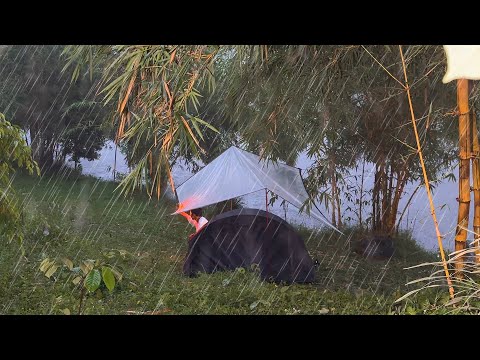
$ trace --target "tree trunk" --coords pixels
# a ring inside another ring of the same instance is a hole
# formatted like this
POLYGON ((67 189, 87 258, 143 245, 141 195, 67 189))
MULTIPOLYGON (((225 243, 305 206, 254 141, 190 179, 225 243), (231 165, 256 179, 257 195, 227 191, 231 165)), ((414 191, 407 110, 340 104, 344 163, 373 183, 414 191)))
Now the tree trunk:
POLYGON ((331 194, 332 214, 332 225, 336 227, 336 207, 335 202, 336 191, 335 170, 335 165, 333 157, 331 155, 330 160, 330 168, 331 188, 331 194))
POLYGON ((388 213, 388 208, 389 204, 387 203, 388 199, 388 194, 387 173, 388 169, 386 165, 386 160, 384 154, 381 159, 380 178, 381 189, 380 193, 382 194, 381 203, 382 207, 381 205, 380 229, 382 232, 386 230, 385 228, 386 222, 386 216, 388 213))
MULTIPOLYGON (((458 217, 455 241, 455 251, 461 251, 466 249, 466 242, 469 216, 470 196, 470 144, 469 110, 468 99, 469 95, 467 79, 459 79, 457 82, 457 98, 459 114, 459 157, 460 161, 459 170, 459 193, 458 200, 459 204, 458 211, 458 217)), ((458 258, 455 264, 455 276, 459 278, 463 278, 464 259, 463 256, 458 258)))
POLYGON ((115 151, 114 158, 113 175, 113 180, 115 183, 116 177, 116 169, 117 157, 117 153, 118 143, 115 143, 115 151))
POLYGON ((32 124, 30 128, 32 155, 32 156, 39 166, 42 172, 49 170, 53 164, 54 156, 54 143, 52 138, 47 137, 37 125, 38 124, 32 124))
POLYGON ((363 196, 364 179, 365 165, 365 157, 363 160, 362 170, 361 185, 360 191, 359 210, 359 224, 362 229, 362 214, 363 196))
MULTIPOLYGON (((388 234, 392 234, 395 230, 395 226, 397 215, 400 200, 402 196, 408 177, 408 173, 405 171, 402 172, 398 171, 397 174, 398 177, 395 189, 395 193, 391 202, 390 210, 388 220, 386 226, 386 230, 388 234)), ((392 190, 393 193, 393 187, 392 190)))
POLYGON ((341 229, 342 227, 341 212, 340 205, 340 201, 338 187, 336 183, 336 193, 337 211, 337 225, 338 229, 341 229))
POLYGON ((48 172, 52 169, 54 162, 54 143, 53 138, 49 137, 45 137, 45 141, 41 144, 44 146, 41 159, 41 167, 44 172, 48 172))
POLYGON ((476 262, 480 264, 480 195, 480 150, 478 134, 476 122, 476 116, 474 111, 472 108, 471 115, 472 128, 473 146, 472 171, 473 181, 474 203, 474 219, 473 223, 474 233, 474 242, 476 257, 476 262))
POLYGON ((379 167, 377 163, 375 166, 374 184, 372 196, 372 230, 374 231, 378 230, 380 221, 379 212, 380 214, 379 199, 379 188, 380 188, 379 184, 380 178, 379 167))
POLYGON ((40 131, 38 131, 36 124, 32 124, 30 128, 31 145, 32 151, 32 155, 33 159, 39 163, 39 166, 41 166, 39 162, 41 161, 42 154, 41 137, 40 131))
MULTIPOLYGON (((386 223, 387 231, 389 226, 389 222, 393 214, 392 213, 392 203, 394 188, 393 184, 394 180, 394 172, 393 165, 390 165, 390 173, 388 177, 389 181, 387 193, 387 206, 388 204, 387 210, 386 219, 386 223)), ((399 176, 397 179, 396 190, 398 189, 399 181, 399 176)))

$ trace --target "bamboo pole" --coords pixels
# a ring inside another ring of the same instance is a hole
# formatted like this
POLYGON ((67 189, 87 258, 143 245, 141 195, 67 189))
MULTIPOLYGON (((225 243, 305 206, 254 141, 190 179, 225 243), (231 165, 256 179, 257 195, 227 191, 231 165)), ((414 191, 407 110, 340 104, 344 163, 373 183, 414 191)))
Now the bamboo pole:
POLYGON ((480 264, 480 149, 479 140, 476 122, 476 115, 474 110, 472 109, 471 113, 472 133, 473 143, 472 147, 473 151, 472 158, 472 171, 473 181, 474 203, 474 219, 473 223, 474 233, 474 243, 476 258, 476 262, 480 264))
MULTIPOLYGON (((459 114, 459 178, 458 215, 455 242, 455 252, 466 250, 466 243, 469 217, 470 197, 470 160, 471 156, 470 151, 470 138, 469 109, 468 99, 469 95, 468 83, 468 79, 459 79, 457 82, 457 99, 459 114)), ((460 256, 455 263, 455 276, 459 278, 463 278, 464 256, 460 256)))
POLYGON ((426 189, 429 201, 431 212, 435 227, 442 263, 446 277, 447 282, 449 289, 450 296, 453 300, 454 296, 454 291, 450 277, 447 265, 443 248, 442 240, 442 236, 440 233, 433 200, 430 189, 429 182, 423 158, 420 141, 417 128, 416 123, 410 91, 406 70, 405 60, 403 54, 402 50, 401 45, 399 45, 400 53, 402 60, 402 62, 405 80, 405 88, 407 93, 414 132, 416 140, 417 147, 417 151, 419 156, 423 174, 426 189))

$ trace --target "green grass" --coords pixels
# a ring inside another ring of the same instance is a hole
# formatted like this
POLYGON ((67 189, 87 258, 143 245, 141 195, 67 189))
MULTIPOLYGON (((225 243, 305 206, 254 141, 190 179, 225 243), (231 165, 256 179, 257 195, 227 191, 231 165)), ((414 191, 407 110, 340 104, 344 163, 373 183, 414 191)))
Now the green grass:
POLYGON ((188 278, 182 275, 183 260, 187 250, 187 235, 193 231, 190 226, 182 217, 168 215, 175 210, 175 204, 166 200, 149 202, 145 195, 139 194, 127 199, 115 192, 115 184, 87 177, 64 179, 54 177, 36 178, 22 175, 15 178, 14 185, 24 210, 25 256, 22 256, 17 242, 4 243, 0 256, 0 314, 62 314, 65 308, 74 313, 78 312, 79 292, 71 282, 66 268, 57 271, 51 279, 46 278, 38 269, 43 258, 69 258, 75 263, 88 259, 107 259, 125 276, 111 294, 104 287, 87 296, 84 314, 125 314, 129 311, 136 312, 160 311, 166 314, 324 314, 384 314, 404 312, 407 304, 392 305, 395 299, 412 289, 403 285, 408 281, 428 275, 427 270, 403 270, 408 266, 435 260, 434 256, 422 250, 407 235, 398 241, 396 255, 389 261, 375 261, 362 258, 348 250, 348 237, 357 234, 354 230, 347 231, 347 238, 328 231, 312 232, 306 229, 299 229, 313 258, 319 260, 315 284, 283 286, 262 282, 256 272, 240 270, 188 278), (46 227, 49 235, 43 234, 46 227))

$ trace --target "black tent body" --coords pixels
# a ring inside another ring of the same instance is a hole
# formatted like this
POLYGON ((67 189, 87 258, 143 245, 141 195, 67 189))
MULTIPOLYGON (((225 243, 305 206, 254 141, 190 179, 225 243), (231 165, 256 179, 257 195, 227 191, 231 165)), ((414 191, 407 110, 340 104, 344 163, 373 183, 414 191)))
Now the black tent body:
POLYGON ((254 264, 258 264, 261 278, 268 281, 290 283, 309 283, 314 281, 314 264, 306 248, 303 240, 293 227, 281 218, 273 214, 257 209, 242 208, 230 211, 217 215, 202 228, 189 242, 189 247, 183 270, 187 276, 194 276, 199 272, 211 273, 216 271, 231 270, 242 267, 249 268, 254 264))

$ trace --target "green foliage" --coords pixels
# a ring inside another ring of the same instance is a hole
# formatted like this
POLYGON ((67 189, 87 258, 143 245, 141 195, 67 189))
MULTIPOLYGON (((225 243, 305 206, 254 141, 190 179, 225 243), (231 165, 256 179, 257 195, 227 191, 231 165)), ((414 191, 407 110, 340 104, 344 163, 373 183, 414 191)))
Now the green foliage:
POLYGON ((16 169, 24 168, 31 174, 35 172, 39 175, 39 170, 36 162, 32 160, 31 154, 31 150, 26 144, 23 131, 17 126, 13 125, 5 119, 4 115, 0 112, 0 237, 4 237, 10 241, 15 237, 21 242, 23 238, 23 234, 21 228, 21 210, 18 205, 11 182, 16 169))
POLYGON ((116 100, 116 141, 128 143, 128 161, 133 170, 121 183, 123 191, 128 194, 145 182, 148 195, 159 198, 166 179, 170 176, 171 163, 178 155, 191 151, 198 154, 203 135, 201 127, 216 131, 209 123, 192 114, 199 106, 201 96, 197 88, 205 84, 213 88, 213 65, 218 46, 174 46, 116 45, 114 46, 67 46, 64 51, 67 62, 64 69, 73 68, 72 80, 76 82, 86 65, 91 74, 93 68, 101 67, 102 71, 102 87, 100 92, 106 105, 116 100))
POLYGON ((71 259, 65 258, 60 259, 63 264, 58 263, 54 260, 47 257, 40 264, 39 269, 49 280, 58 270, 63 268, 71 273, 71 276, 67 278, 68 282, 70 280, 74 285, 80 289, 80 297, 79 314, 82 314, 82 303, 83 305, 86 290, 90 293, 96 292, 103 283, 110 293, 114 290, 116 283, 115 277, 118 281, 122 281, 122 274, 111 265, 101 260, 87 260, 80 262, 78 267, 74 267, 74 264, 71 259))
MULTIPOLYGON (((129 166, 134 169, 122 182, 122 190, 129 194, 137 187, 145 187, 149 196, 160 196, 170 176, 170 169, 180 156, 186 159, 194 171, 199 170, 194 161, 198 157, 206 164, 231 145, 241 145, 271 161, 281 160, 293 166, 301 151, 307 151, 314 162, 305 179, 310 194, 329 207, 359 203, 366 206, 376 205, 377 214, 365 214, 362 218, 375 228, 392 230, 399 210, 395 192, 401 193, 406 183, 422 179, 416 155, 406 94, 396 81, 380 67, 379 62, 394 76, 403 81, 403 70, 397 46, 389 46, 159 46, 119 45, 115 46, 68 46, 64 52, 74 80, 93 69, 102 69, 102 95, 105 103, 117 102, 116 117, 117 140, 125 144, 129 166), (378 181, 374 191, 358 193, 341 204, 337 193, 350 193, 352 185, 347 180, 359 159, 377 165, 378 181), (381 217, 379 207, 385 198, 388 206, 381 217), (388 189, 384 185, 390 176, 395 179, 388 189)), ((439 84, 444 65, 444 55, 441 46, 406 46, 404 50, 423 148, 430 177, 434 178, 449 166, 455 155, 455 142, 446 134, 452 132, 448 121, 443 121, 454 106, 453 87, 439 84)), ((305 204, 307 211, 313 204, 305 204)))
MULTIPOLYGON (((205 112, 212 116, 220 129, 233 132, 247 148, 270 160, 281 160, 293 165, 300 151, 306 151, 314 162, 305 181, 310 194, 329 207, 336 195, 332 194, 333 178, 341 193, 350 193, 348 180, 359 160, 376 164, 378 179, 375 190, 347 200, 350 204, 377 205, 377 214, 364 214, 363 220, 368 219, 374 228, 392 230, 398 210, 394 194, 401 193, 406 183, 421 180, 421 171, 416 153, 416 148, 406 93, 397 81, 404 82, 402 65, 398 46, 371 46, 297 46, 247 46, 230 48, 228 55, 219 56, 217 88, 205 106, 205 112), (388 203, 382 219, 379 203, 388 203), (397 80, 382 69, 379 63, 387 69, 397 80), (387 187, 386 183, 390 177, 395 180, 387 187)), ((455 158, 456 141, 451 135, 455 130, 451 123, 455 101, 454 86, 441 84, 440 80, 446 66, 442 46, 404 46, 407 71, 426 164, 430 178, 434 179, 447 169, 455 158)), ((223 147, 219 140, 216 145, 223 147)))
POLYGON ((63 115, 66 128, 61 137, 61 142, 63 147, 62 151, 64 157, 71 155, 71 159, 77 165, 81 158, 92 160, 98 159, 100 151, 105 144, 105 128, 104 120, 107 116, 102 105, 92 101, 83 101, 74 103, 67 108, 63 115))
MULTIPOLYGON (((12 45, 6 47, 0 57, 2 64, 0 83, 0 107, 10 120, 30 134, 33 158, 37 161, 43 172, 55 169, 58 163, 63 164, 66 155, 72 153, 74 157, 85 157, 92 159, 96 157, 98 146, 87 152, 72 147, 71 141, 77 141, 82 142, 76 146, 98 143, 98 135, 92 135, 90 140, 86 132, 92 134, 92 128, 85 125, 91 123, 97 125, 104 120, 108 107, 83 108, 80 113, 72 111, 78 103, 91 102, 97 83, 96 71, 90 80, 80 77, 75 86, 69 86, 67 76, 61 73, 64 63, 60 56, 64 47, 60 45, 12 45), (65 145, 67 149, 63 152, 65 145)), ((98 133, 98 126, 93 127, 98 133)))

